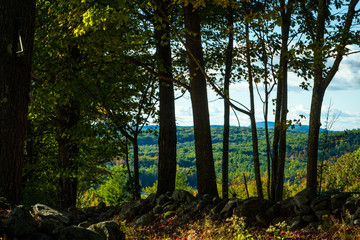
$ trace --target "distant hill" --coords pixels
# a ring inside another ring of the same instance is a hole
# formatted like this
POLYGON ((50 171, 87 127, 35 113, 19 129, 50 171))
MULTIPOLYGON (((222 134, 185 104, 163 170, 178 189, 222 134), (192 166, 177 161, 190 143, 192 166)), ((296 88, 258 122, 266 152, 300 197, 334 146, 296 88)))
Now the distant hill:
MULTIPOLYGON (((295 127, 293 128, 289 128, 289 131, 306 132, 310 131, 309 130, 309 125, 295 125, 295 127)), ((256 125, 258 129, 262 129, 265 128, 265 122, 257 122, 256 125)), ((275 122, 268 122, 268 128, 270 129, 274 129, 275 127, 275 122)), ((321 128, 320 131, 321 132, 325 132, 326 130, 321 128)), ((252 125, 248 126, 251 127, 251 126, 252 125)))

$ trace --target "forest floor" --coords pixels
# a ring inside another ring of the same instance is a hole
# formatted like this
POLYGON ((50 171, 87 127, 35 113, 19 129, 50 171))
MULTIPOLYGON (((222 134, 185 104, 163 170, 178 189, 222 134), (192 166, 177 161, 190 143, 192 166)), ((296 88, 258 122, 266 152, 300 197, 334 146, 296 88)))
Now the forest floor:
POLYGON ((306 226, 300 229, 291 232, 289 227, 285 222, 263 228, 255 227, 248 228, 243 219, 235 217, 230 218, 223 221, 213 221, 207 218, 203 218, 193 219, 184 225, 176 216, 168 219, 158 219, 151 224, 143 227, 138 227, 133 224, 126 224, 123 222, 119 222, 126 236, 126 239, 163 239, 186 240, 209 239, 262 239, 266 240, 271 239, 350 239, 348 240, 360 239, 360 226, 348 226, 342 221, 330 218, 326 219, 322 222, 306 226))

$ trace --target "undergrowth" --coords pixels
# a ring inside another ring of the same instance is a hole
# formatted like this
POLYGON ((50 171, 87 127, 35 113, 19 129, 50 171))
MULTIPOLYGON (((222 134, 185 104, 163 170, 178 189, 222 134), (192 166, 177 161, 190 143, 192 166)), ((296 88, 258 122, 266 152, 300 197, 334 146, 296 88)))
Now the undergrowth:
POLYGON ((339 220, 332 217, 326 217, 320 222, 303 228, 295 231, 290 231, 290 227, 284 222, 269 226, 265 228, 253 228, 246 225, 244 219, 234 216, 223 221, 212 221, 209 217, 194 219, 184 225, 180 219, 175 216, 169 219, 159 218, 151 224, 146 226, 138 227, 133 223, 127 223, 123 221, 117 221, 121 226, 122 231, 124 231, 127 239, 153 239, 176 240, 196 240, 209 239, 230 240, 234 239, 239 240, 246 240, 257 239, 261 240, 280 239, 334 239, 347 240, 360 239, 360 227, 346 225, 343 220, 339 220))

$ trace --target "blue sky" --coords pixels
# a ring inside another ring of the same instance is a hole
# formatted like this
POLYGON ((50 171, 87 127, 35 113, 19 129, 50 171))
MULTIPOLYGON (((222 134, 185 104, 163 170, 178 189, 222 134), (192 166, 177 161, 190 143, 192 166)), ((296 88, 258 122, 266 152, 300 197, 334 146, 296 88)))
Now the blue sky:
MULTIPOLYGON (((328 107, 330 103, 332 104, 330 117, 334 115, 340 115, 331 130, 335 130, 356 129, 360 128, 360 54, 355 54, 344 57, 338 72, 328 88, 325 95, 323 105, 323 112, 322 123, 324 124, 328 107)), ((300 114, 305 115, 306 119, 301 120, 302 124, 307 125, 309 120, 309 116, 312 90, 311 88, 307 91, 300 89, 299 84, 302 80, 296 77, 295 73, 289 72, 288 119, 299 119, 300 114)), ((193 125, 191 103, 189 94, 188 93, 176 101, 176 113, 177 125, 184 126, 189 126, 193 125)), ((208 94, 210 117, 210 121, 212 125, 223 125, 223 100, 218 98, 213 91, 208 88, 208 94)), ((230 97, 249 107, 249 101, 248 84, 244 81, 230 86, 230 97)), ((259 122, 263 121, 262 104, 257 96, 256 105, 256 120, 259 122)), ((249 118, 245 114, 237 113, 240 122, 240 126, 250 126, 249 118)), ((239 126, 234 114, 232 112, 231 117, 231 125, 239 126)), ((270 99, 276 98, 276 90, 275 88, 270 99)), ((272 110, 269 114, 269 121, 273 120, 272 110)), ((180 96, 180 93, 175 94, 180 96)))

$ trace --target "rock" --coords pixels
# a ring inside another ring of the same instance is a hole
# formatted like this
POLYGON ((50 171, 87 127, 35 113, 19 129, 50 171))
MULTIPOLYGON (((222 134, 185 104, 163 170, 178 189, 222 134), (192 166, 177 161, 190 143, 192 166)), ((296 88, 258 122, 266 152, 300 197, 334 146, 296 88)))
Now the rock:
POLYGON ((318 221, 318 219, 316 215, 306 215, 302 216, 302 218, 305 222, 310 223, 318 221))
POLYGON ((220 218, 226 218, 230 217, 227 215, 230 215, 231 217, 233 209, 231 209, 231 212, 227 213, 228 212, 221 214, 220 214, 226 205, 227 205, 228 201, 229 200, 224 200, 220 202, 214 207, 210 210, 210 216, 212 220, 218 220, 220 218))
POLYGON ((356 206, 356 198, 352 197, 348 197, 350 198, 347 198, 345 204, 344 202, 343 209, 344 215, 349 214, 355 214, 357 209, 356 206))
POLYGON ((309 206, 311 202, 317 196, 308 188, 305 189, 296 194, 293 198, 297 206, 300 207, 305 205, 309 206))
POLYGON ((135 223, 138 226, 144 226, 150 224, 153 220, 153 215, 148 213, 146 214, 145 214, 138 218, 135 223))
POLYGON ((27 239, 36 240, 52 240, 52 238, 51 237, 47 235, 42 233, 36 233, 38 232, 34 233, 27 237, 27 239))
POLYGON ((264 214, 259 213, 259 214, 256 215, 256 219, 259 224, 260 222, 260 225, 265 226, 269 225, 269 223, 270 223, 272 219, 264 214))
POLYGON ((205 204, 212 204, 213 202, 213 197, 209 194, 205 194, 201 196, 200 196, 202 200, 203 200, 205 204))
POLYGON ((49 207, 49 206, 42 204, 35 204, 37 205, 33 206, 33 210, 36 216, 40 217, 42 219, 53 219, 57 220, 61 222, 65 225, 69 225, 70 223, 70 217, 71 217, 69 213, 57 210, 49 207))
POLYGON ((271 220, 271 224, 274 225, 284 222, 286 220, 282 217, 275 217, 275 218, 271 220))
POLYGON ((97 221, 93 220, 87 220, 89 221, 85 221, 77 225, 79 226, 77 227, 88 228, 92 225, 97 223, 97 221))
POLYGON ((313 210, 314 211, 325 210, 329 209, 330 205, 330 196, 322 196, 318 197, 311 202, 310 206, 313 210))
POLYGON ((11 236, 18 237, 23 237, 28 236, 35 232, 37 225, 36 221, 34 219, 31 215, 29 211, 22 205, 18 205, 14 210, 10 211, 8 219, 4 222, 5 227, 10 234, 11 236))
POLYGON ((184 190, 182 190, 178 189, 174 191, 171 196, 173 200, 174 199, 177 202, 183 203, 184 202, 189 203, 195 200, 196 199, 193 195, 188 192, 184 190))
POLYGON ((71 226, 66 228, 61 231, 58 240, 101 240, 105 240, 105 238, 101 235, 100 234, 90 230, 84 228, 74 227, 76 226, 71 226))
POLYGON ((293 198, 290 198, 280 201, 271 207, 266 210, 266 215, 274 217, 280 217, 284 218, 293 217, 295 214, 294 207, 295 209, 296 204, 293 198))
POLYGON ((307 205, 297 206, 297 204, 294 208, 295 213, 300 216, 309 215, 313 213, 312 209, 308 206, 307 205))
POLYGON ((154 214, 159 214, 163 211, 163 207, 158 205, 154 207, 152 211, 153 211, 154 214))
POLYGON ((239 199, 230 199, 221 211, 220 214, 222 218, 226 218, 231 217, 233 213, 233 209, 238 206, 239 201, 240 203, 239 199))
POLYGON ((274 203, 268 200, 259 198, 250 198, 244 201, 243 201, 241 205, 240 205, 234 209, 234 214, 238 216, 239 217, 243 217, 247 218, 245 220, 247 224, 253 224, 257 222, 256 217, 256 215, 265 213, 267 209, 268 209, 275 204, 274 203))
POLYGON ((322 219, 322 217, 326 215, 330 215, 331 211, 330 213, 330 210, 318 210, 320 211, 315 211, 315 215, 316 215, 318 219, 322 219))
POLYGON ((144 215, 152 210, 152 208, 149 201, 145 199, 140 199, 140 200, 133 202, 129 203, 125 203, 120 207, 119 214, 120 219, 128 221, 130 221, 134 219, 138 216, 144 215))
POLYGON ((164 205, 170 201, 172 200, 167 196, 164 194, 160 195, 156 200, 156 205, 164 205))
POLYGON ((302 217, 298 216, 297 216, 293 218, 290 224, 290 230, 292 231, 296 230, 300 228, 304 225, 304 223, 302 219, 302 217))
POLYGON ((38 228, 39 231, 48 235, 55 236, 53 235, 57 235, 65 228, 62 222, 59 221, 54 219, 45 219, 41 221, 38 228))
POLYGON ((75 209, 77 208, 73 209, 72 208, 69 212, 72 226, 73 225, 77 225, 81 223, 82 222, 86 221, 88 218, 84 212, 80 209, 75 209))
POLYGON ((107 208, 104 212, 100 214, 100 218, 103 219, 108 219, 114 217, 117 213, 118 215, 119 210, 118 208, 114 206, 111 206, 107 208))
POLYGON ((164 214, 164 218, 167 219, 174 217, 176 214, 176 212, 174 211, 169 211, 164 214))
POLYGON ((156 203, 157 195, 155 193, 151 193, 147 198, 147 199, 150 203, 150 205, 155 205, 156 203))
POLYGON ((104 202, 100 202, 96 208, 97 211, 102 211, 106 208, 106 204, 104 202))
POLYGON ((177 209, 177 205, 175 204, 169 204, 167 205, 163 208, 164 213, 165 212, 172 211, 175 211, 177 209))
POLYGON ((342 208, 346 201, 351 195, 351 194, 346 193, 342 193, 333 196, 330 201, 330 210, 333 210, 342 208))
POLYGON ((104 221, 106 222, 101 222, 93 225, 89 227, 89 230, 95 231, 96 232, 103 236, 106 240, 125 240, 125 235, 120 229, 119 225, 114 222, 110 221, 104 221))

